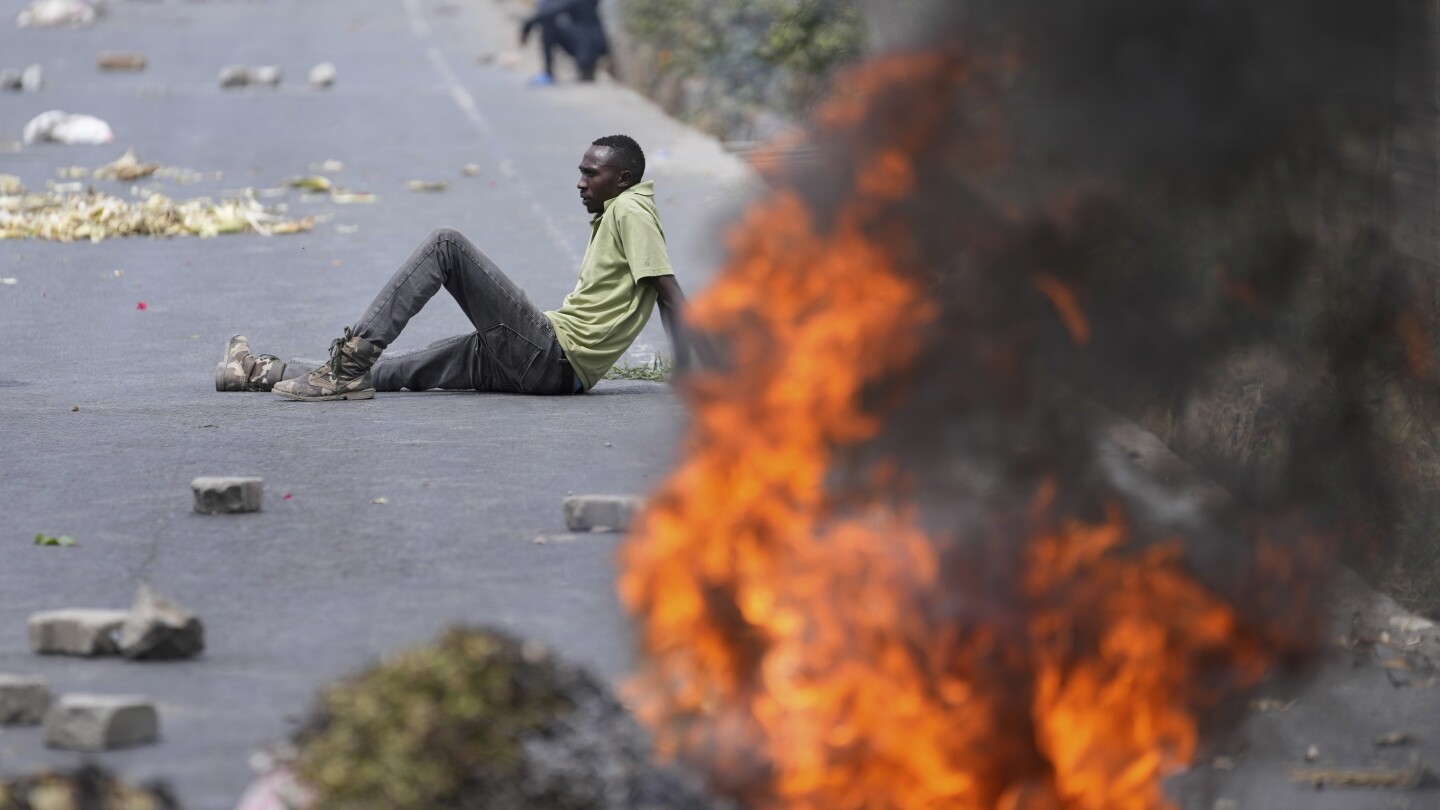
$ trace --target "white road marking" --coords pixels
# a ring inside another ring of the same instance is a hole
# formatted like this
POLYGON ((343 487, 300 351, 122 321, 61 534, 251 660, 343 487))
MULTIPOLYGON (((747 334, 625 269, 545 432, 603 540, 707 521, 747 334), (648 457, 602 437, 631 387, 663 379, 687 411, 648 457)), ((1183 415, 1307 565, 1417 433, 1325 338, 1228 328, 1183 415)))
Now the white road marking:
POLYGON ((555 245, 577 269, 582 260, 565 231, 525 184, 513 161, 501 147, 498 134, 481 111, 472 94, 466 89, 438 46, 431 41, 431 31, 420 7, 419 0, 404 0, 414 34, 426 47, 426 52, 432 66, 460 110, 480 135, 499 165, 503 177, 515 183, 517 190, 555 245))

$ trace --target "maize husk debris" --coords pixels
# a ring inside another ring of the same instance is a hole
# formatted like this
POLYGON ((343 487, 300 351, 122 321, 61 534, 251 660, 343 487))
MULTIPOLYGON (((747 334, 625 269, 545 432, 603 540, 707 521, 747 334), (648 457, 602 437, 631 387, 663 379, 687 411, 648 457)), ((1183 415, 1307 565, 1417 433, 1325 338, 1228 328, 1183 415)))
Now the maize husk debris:
POLYGON ((314 226, 314 218, 290 219, 259 204, 247 189, 240 197, 216 201, 206 198, 175 200, 157 193, 136 202, 90 189, 84 192, 10 193, 0 194, 0 239, 36 239, 67 242, 82 240, 97 242, 107 238, 134 236, 162 237, 189 236, 211 237, 230 233, 258 233, 266 236, 310 232, 314 226))

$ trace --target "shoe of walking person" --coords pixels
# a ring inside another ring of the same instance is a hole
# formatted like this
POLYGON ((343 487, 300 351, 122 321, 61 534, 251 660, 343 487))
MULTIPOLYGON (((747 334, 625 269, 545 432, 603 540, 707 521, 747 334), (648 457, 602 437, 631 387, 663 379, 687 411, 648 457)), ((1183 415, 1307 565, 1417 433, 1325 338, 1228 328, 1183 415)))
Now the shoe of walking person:
POLYGON ((343 337, 332 341, 330 359, 323 365, 306 375, 275 384, 272 391, 287 399, 303 401, 320 401, 372 399, 376 392, 369 372, 382 351, 380 347, 357 336, 347 326, 343 337))
POLYGON ((283 379, 286 363, 273 355, 253 355, 246 336, 238 334, 229 340, 224 354, 215 371, 215 382, 217 391, 228 392, 268 392, 283 379))

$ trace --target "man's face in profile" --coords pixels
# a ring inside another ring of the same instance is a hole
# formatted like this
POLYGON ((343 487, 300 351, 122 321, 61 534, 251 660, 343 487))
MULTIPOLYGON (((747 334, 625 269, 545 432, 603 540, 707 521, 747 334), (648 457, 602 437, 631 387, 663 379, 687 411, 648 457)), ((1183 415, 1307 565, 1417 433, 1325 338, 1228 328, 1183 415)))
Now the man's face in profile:
POLYGON ((609 162, 614 150, 604 146, 592 146, 586 152, 579 167, 580 177, 577 187, 586 210, 593 215, 604 212, 604 203, 617 196, 633 184, 630 170, 621 170, 609 162))

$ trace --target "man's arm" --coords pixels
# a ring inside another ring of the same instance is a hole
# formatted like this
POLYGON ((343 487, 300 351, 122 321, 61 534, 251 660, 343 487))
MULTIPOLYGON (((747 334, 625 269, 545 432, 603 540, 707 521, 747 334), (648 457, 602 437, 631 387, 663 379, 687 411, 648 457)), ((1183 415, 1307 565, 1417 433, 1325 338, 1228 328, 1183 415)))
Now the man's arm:
POLYGON ((682 377, 691 370, 691 354, 692 350, 701 368, 715 367, 717 360, 703 335, 689 331, 685 318, 686 299, 678 282, 673 275, 645 277, 642 282, 655 287, 658 293, 657 301, 663 326, 670 340, 675 359, 676 377, 682 377))

